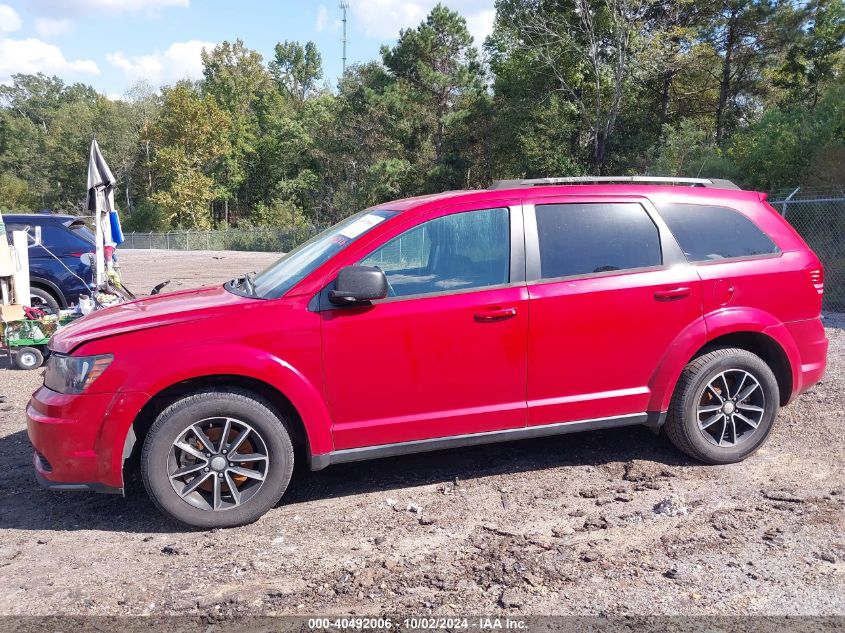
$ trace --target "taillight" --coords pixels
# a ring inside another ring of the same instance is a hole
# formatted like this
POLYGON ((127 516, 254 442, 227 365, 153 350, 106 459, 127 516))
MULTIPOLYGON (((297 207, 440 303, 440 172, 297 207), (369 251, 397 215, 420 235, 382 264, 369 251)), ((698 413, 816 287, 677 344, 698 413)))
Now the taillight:
POLYGON ((810 281, 820 296, 824 294, 824 273, 823 268, 820 266, 806 269, 810 281))

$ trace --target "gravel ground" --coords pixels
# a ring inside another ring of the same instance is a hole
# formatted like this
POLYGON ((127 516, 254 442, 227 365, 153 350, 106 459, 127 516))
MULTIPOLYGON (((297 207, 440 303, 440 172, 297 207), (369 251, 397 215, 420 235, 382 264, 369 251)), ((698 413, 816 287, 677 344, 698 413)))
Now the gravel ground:
MULTIPOLYGON (((782 412, 767 446, 743 464, 712 468, 691 462, 645 428, 596 432, 338 466, 313 474, 300 467, 282 504, 251 527, 207 532, 186 531, 160 517, 140 491, 126 497, 45 492, 33 480, 22 412, 29 394, 40 382, 39 372, 0 370, 0 524, 0 614, 180 614, 225 617, 249 614, 367 613, 436 614, 845 614, 845 464, 842 413, 845 403, 845 316, 829 315, 830 365, 825 380, 782 412)), ((265 265, 276 256, 250 253, 184 253, 129 251, 121 256, 128 287, 143 290, 170 276, 177 286, 216 282, 265 265)))

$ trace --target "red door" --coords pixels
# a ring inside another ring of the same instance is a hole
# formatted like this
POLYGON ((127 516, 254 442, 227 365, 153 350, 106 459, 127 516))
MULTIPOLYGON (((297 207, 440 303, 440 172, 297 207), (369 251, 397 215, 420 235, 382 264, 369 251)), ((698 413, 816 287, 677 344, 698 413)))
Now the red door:
POLYGON ((526 343, 528 323, 528 294, 524 281, 524 262, 511 262, 511 238, 522 240, 521 211, 504 208, 449 214, 421 222, 374 251, 362 263, 382 266, 391 285, 391 297, 367 306, 322 311, 323 366, 336 450, 523 427, 526 423, 526 343), (512 221, 519 235, 514 237, 512 221))
POLYGON ((526 237, 529 266, 530 322, 528 356, 528 386, 529 426, 646 413, 651 394, 649 384, 660 362, 680 333, 702 317, 701 283, 694 267, 689 266, 663 223, 646 201, 585 200, 580 202, 569 200, 535 200, 535 207, 526 206, 526 237), (537 231, 531 226, 536 218, 537 231))

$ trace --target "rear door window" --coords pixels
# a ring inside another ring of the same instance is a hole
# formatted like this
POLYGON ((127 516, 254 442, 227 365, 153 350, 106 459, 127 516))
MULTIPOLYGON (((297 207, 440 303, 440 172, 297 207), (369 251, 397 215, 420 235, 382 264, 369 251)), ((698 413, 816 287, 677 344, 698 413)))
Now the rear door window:
POLYGON ((42 227, 42 244, 49 249, 85 250, 89 248, 90 244, 82 237, 67 229, 62 226, 50 223, 42 227))
POLYGON ((659 234, 657 227, 643 207, 637 203, 579 203, 538 205, 535 209, 538 232, 542 278, 546 279, 614 272, 659 266, 662 262, 659 234))
POLYGON ((779 249, 770 238, 749 219, 737 211, 724 207, 689 204, 675 204, 661 206, 658 210, 690 262, 698 263, 726 259, 769 255, 780 253, 779 249))

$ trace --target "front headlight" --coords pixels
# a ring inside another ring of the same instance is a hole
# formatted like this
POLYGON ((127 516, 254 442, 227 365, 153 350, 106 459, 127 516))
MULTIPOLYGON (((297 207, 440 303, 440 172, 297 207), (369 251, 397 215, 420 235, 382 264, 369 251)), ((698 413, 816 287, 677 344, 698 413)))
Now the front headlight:
POLYGON ((79 357, 51 354, 47 360, 44 382, 45 386, 54 391, 67 394, 80 394, 95 381, 103 373, 113 360, 113 355, 109 354, 92 356, 79 357))

